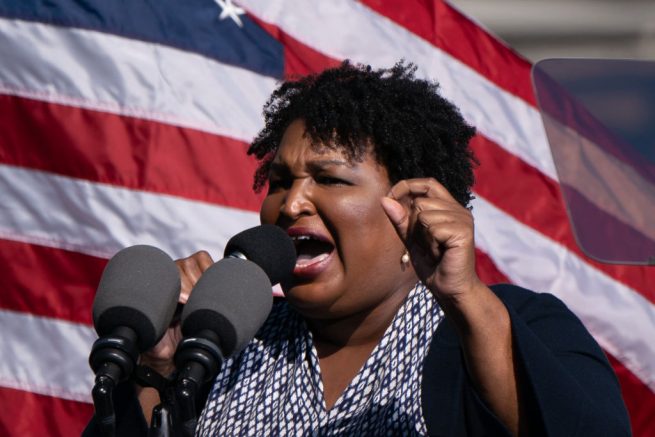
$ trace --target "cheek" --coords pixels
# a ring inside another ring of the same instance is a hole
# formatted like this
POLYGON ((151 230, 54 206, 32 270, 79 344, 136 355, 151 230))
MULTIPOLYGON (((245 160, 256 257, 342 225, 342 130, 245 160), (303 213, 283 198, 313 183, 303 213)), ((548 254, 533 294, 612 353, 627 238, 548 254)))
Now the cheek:
POLYGON ((378 219, 379 212, 384 213, 381 207, 376 209, 376 205, 370 199, 354 198, 342 198, 333 203, 332 210, 335 211, 335 216, 340 217, 345 224, 345 222, 354 227, 365 227, 369 226, 378 219))
POLYGON ((367 228, 373 233, 381 231, 381 230, 391 224, 382 207, 379 200, 381 196, 371 195, 372 196, 361 197, 354 199, 344 199, 344 201, 339 203, 341 214, 357 226, 367 228))
POLYGON ((340 203, 340 216, 349 223, 345 228, 345 239, 344 244, 351 248, 361 256, 373 256, 378 257, 382 254, 391 250, 400 251, 402 244, 391 222, 380 205, 378 198, 375 197, 364 201, 352 201, 340 203))

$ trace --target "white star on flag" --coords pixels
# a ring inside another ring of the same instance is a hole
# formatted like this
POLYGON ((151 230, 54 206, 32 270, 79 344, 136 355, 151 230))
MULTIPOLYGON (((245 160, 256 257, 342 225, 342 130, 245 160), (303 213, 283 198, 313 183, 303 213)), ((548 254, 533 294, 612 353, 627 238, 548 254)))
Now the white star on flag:
POLYGON ((215 0, 219 7, 221 7, 222 11, 219 17, 220 20, 223 20, 227 18, 231 18, 239 27, 243 27, 243 24, 239 16, 245 14, 245 10, 239 7, 232 3, 232 0, 215 0))

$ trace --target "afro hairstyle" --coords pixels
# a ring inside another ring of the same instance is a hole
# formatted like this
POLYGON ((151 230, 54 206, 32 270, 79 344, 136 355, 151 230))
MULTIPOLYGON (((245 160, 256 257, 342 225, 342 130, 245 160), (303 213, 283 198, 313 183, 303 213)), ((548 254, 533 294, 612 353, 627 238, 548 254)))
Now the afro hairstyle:
POLYGON ((377 69, 344 61, 340 66, 318 73, 285 81, 274 91, 264 108, 265 125, 248 150, 248 155, 254 155, 260 162, 254 178, 254 189, 259 192, 267 182, 270 166, 288 126, 297 119, 303 120, 312 145, 340 150, 350 160, 360 161, 370 149, 377 162, 385 167, 392 185, 403 179, 431 177, 440 182, 462 206, 467 207, 472 198, 471 189, 474 182, 473 169, 477 162, 468 144, 476 130, 467 124, 456 107, 438 94, 438 83, 416 78, 416 65, 402 61, 388 69, 377 69))

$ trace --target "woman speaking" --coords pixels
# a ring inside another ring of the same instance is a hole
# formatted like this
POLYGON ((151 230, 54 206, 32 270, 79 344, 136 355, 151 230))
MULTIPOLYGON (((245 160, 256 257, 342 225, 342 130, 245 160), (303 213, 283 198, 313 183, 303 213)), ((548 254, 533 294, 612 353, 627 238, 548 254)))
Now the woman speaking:
MULTIPOLYGON (((475 271, 474 220, 469 206, 475 159, 468 145, 474 133, 453 105, 439 95, 437 84, 414 77, 415 67, 401 63, 388 70, 377 70, 344 62, 340 67, 281 84, 265 107, 265 126, 248 150, 260 160, 254 188, 269 190, 261 206, 261 222, 281 226, 296 243, 297 259, 292 278, 281 284, 286 298, 275 303, 268 319, 242 353, 225 362, 212 386, 196 429, 197 435, 440 435, 621 436, 630 434, 629 422, 616 379, 603 353, 579 321, 556 297, 508 285, 486 286, 475 271)), ((180 334, 172 327, 161 342, 140 360, 165 375, 174 372, 172 356, 180 334)), ((181 272, 183 302, 204 270, 214 263, 204 251, 177 262, 181 272)), ((146 417, 158 398, 150 389, 135 389, 142 409, 132 407, 123 423, 146 432, 146 417)))

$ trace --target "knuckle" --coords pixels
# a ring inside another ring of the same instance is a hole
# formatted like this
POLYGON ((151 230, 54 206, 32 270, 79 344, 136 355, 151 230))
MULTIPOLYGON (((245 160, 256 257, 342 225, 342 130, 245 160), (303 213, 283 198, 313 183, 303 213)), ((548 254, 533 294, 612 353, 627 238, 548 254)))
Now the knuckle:
POLYGON ((430 217, 429 216, 426 212, 427 211, 419 211, 417 215, 417 221, 424 227, 429 228, 431 225, 430 217))
POLYGON ((207 251, 201 250, 187 257, 179 259, 175 261, 182 274, 188 274, 196 270, 202 270, 202 266, 211 263, 211 257, 207 251))
POLYGON ((200 264, 204 264, 210 263, 214 262, 210 254, 205 250, 200 250, 192 255, 192 257, 196 259, 199 263, 200 264))
POLYGON ((426 210, 427 208, 426 202, 424 198, 415 198, 413 201, 413 206, 418 212, 422 212, 426 210))
POLYGON ((194 264, 195 266, 196 262, 192 255, 190 256, 185 258, 179 259, 175 261, 178 266, 184 270, 191 268, 194 264))

